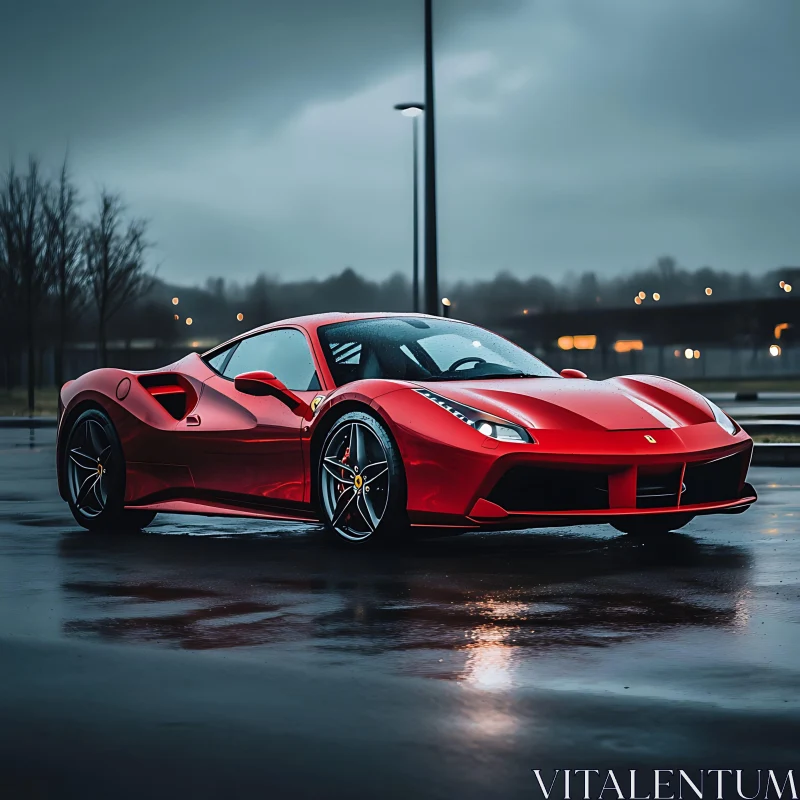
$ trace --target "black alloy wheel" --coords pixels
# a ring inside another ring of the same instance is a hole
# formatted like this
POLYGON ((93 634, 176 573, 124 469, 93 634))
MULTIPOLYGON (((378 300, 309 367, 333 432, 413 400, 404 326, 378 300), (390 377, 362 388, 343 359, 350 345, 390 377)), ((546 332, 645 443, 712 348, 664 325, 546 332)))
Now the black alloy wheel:
POLYGON ((361 412, 350 412, 339 419, 328 434, 321 450, 317 474, 318 500, 322 518, 328 529, 340 539, 353 544, 376 540, 386 541, 407 530, 405 478, 401 459, 396 446, 382 424, 371 415, 361 412))
POLYGON ((76 521, 89 530, 140 529, 147 526, 156 517, 154 512, 124 509, 125 475, 125 461, 117 433, 108 417, 100 410, 92 409, 84 412, 76 419, 69 432, 63 456, 63 466, 69 506, 76 521))

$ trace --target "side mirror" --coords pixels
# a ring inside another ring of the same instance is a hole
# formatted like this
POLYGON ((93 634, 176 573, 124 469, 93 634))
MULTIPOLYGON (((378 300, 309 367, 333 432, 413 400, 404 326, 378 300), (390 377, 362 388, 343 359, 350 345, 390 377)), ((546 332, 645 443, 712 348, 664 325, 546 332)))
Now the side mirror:
POLYGON ((272 373, 265 371, 255 371, 241 374, 234 378, 234 386, 240 392, 253 396, 273 396, 299 416, 309 419, 313 418, 313 413, 308 404, 290 390, 272 373))
POLYGON ((589 376, 585 373, 580 370, 570 368, 566 368, 562 369, 560 373, 562 377, 566 378, 585 379, 589 376))

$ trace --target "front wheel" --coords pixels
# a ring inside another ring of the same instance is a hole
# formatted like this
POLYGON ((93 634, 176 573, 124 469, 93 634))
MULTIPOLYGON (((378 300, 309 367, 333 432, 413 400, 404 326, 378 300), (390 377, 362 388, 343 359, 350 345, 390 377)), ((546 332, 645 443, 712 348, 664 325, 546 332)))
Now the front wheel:
POLYGON ((156 516, 154 512, 124 509, 125 477, 125 462, 120 442, 113 425, 108 417, 99 410, 91 409, 86 411, 77 418, 69 432, 63 458, 69 506, 75 519, 81 526, 90 530, 139 530, 149 525, 156 516))
POLYGON ((622 520, 612 523, 613 527, 620 532, 634 536, 657 536, 666 534, 684 527, 693 519, 693 515, 687 514, 678 514, 661 517, 642 517, 622 520))
POLYGON ((320 452, 317 479, 320 511, 327 528, 341 539, 351 543, 364 543, 368 541, 386 541, 408 530, 405 477, 401 458, 396 446, 383 425, 370 415, 362 412, 350 412, 337 421, 327 436, 320 452))

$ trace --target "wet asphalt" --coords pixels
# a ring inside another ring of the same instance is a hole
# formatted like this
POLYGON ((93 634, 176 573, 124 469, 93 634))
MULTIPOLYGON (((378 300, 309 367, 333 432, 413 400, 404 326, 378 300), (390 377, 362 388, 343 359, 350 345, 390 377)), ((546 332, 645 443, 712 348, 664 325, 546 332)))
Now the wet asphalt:
POLYGON ((762 500, 744 515, 698 518, 683 532, 643 542, 619 535, 609 525, 483 534, 417 542, 392 551, 364 551, 328 544, 317 527, 250 520, 161 516, 142 534, 91 534, 77 528, 55 488, 54 430, 0 429, 0 797, 541 797, 531 770, 574 769, 797 767, 800 736, 800 469, 755 468, 749 475, 762 500))

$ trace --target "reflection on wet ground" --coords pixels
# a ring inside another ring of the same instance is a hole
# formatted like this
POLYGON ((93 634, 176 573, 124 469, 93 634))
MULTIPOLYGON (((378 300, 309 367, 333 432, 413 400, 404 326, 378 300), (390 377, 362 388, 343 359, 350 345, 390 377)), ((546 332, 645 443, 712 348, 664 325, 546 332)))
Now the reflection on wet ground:
POLYGON ((315 664, 453 680, 493 692, 533 685, 635 692, 708 699, 730 704, 795 702, 798 693, 787 692, 796 675, 798 605, 796 517, 800 483, 796 470, 752 470, 751 477, 764 499, 746 515, 699 518, 683 533, 638 542, 602 526, 519 533, 469 534, 448 539, 422 540, 391 550, 361 550, 329 544, 317 526, 162 515, 145 534, 101 535, 78 531, 54 491, 51 432, 36 431, 36 441, 6 432, 0 445, 0 523, 6 608, 19 612, 5 627, 79 639, 204 651, 221 650, 243 660, 292 654, 315 664), (736 676, 769 667, 774 679, 754 692, 741 693, 736 676))
POLYGON ((63 625, 67 633, 127 641, 146 641, 192 649, 273 647, 286 644, 313 648, 329 659, 341 654, 382 657, 387 666, 430 676, 460 678, 466 671, 481 681, 499 681, 506 661, 557 648, 605 647, 674 628, 736 625, 749 559, 745 551, 729 545, 703 545, 682 534, 645 545, 601 535, 496 534, 420 542, 400 550, 364 553, 327 544, 316 531, 229 537, 238 523, 220 525, 222 538, 175 535, 192 528, 193 520, 169 521, 154 526, 148 535, 113 539, 78 533, 63 536, 60 543, 65 601, 72 612, 63 625), (418 651, 448 651, 448 660, 415 655, 418 651), (110 562, 115 566, 113 580, 107 575, 110 562))

